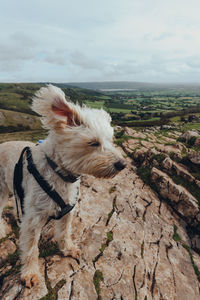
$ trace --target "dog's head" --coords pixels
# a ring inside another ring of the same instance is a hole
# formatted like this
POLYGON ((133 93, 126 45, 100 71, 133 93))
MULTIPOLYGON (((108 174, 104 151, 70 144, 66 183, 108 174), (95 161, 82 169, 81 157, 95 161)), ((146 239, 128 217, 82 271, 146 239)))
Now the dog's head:
POLYGON ((42 88, 38 91, 33 99, 32 109, 42 116, 42 122, 45 128, 50 130, 49 137, 56 151, 56 154, 62 162, 62 166, 74 173, 85 174, 89 174, 98 177, 108 178, 114 176, 126 166, 125 162, 121 154, 113 145, 113 129, 111 126, 111 118, 109 114, 102 109, 91 109, 85 106, 81 107, 73 103, 68 99, 66 100, 64 92, 60 89, 49 84, 47 87, 42 88))

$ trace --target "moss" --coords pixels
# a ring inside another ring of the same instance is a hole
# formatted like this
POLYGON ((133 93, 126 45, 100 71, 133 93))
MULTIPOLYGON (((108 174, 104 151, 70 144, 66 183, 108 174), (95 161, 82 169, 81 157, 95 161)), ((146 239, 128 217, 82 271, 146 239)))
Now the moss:
POLYGON ((124 134, 124 130, 120 130, 122 131, 117 131, 115 134, 115 138, 117 139, 121 138, 124 134))
POLYGON ((109 189, 109 194, 110 194, 116 191, 116 186, 114 186, 109 189))
POLYGON ((115 140, 115 142, 118 146, 122 146, 123 143, 127 140, 133 138, 132 136, 124 135, 119 138, 115 140))
POLYGON ((200 282, 200 272, 197 266, 194 261, 191 249, 188 245, 184 244, 182 246, 186 249, 190 257, 191 262, 195 273, 199 282, 200 282))
POLYGON ((166 157, 166 155, 162 153, 158 153, 160 154, 155 154, 151 156, 151 158, 150 162, 153 162, 151 161, 156 160, 160 165, 162 162, 166 157))
POLYGON ((97 295, 98 296, 97 300, 102 300, 101 292, 100 283, 100 282, 104 280, 102 272, 100 270, 96 270, 93 277, 93 281, 97 295))
POLYGON ((181 241, 181 238, 177 232, 177 228, 178 229, 176 225, 174 225, 174 230, 173 237, 174 241, 178 242, 181 241))
POLYGON ((102 244, 100 250, 99 248, 100 253, 102 253, 103 255, 103 253, 106 248, 106 246, 107 248, 109 244, 113 239, 113 235, 112 231, 108 232, 107 233, 107 238, 106 243, 104 243, 102 244))
POLYGON ((180 137, 176 140, 179 142, 184 143, 186 142, 186 138, 182 137, 180 137))
POLYGON ((185 178, 176 174, 172 174, 171 177, 173 181, 177 184, 182 186, 188 190, 199 202, 200 204, 200 195, 199 188, 196 184, 195 182, 191 182, 189 181, 185 178))
POLYGON ((44 257, 51 256, 57 254, 61 254, 60 250, 59 249, 58 244, 55 242, 46 242, 41 239, 39 244, 39 248, 40 252, 39 257, 46 258, 44 257))
POLYGON ((108 225, 111 218, 116 208, 116 195, 113 200, 113 205, 112 209, 110 213, 108 213, 108 217, 106 223, 106 227, 108 225))
POLYGON ((107 235, 106 233, 107 237, 106 242, 102 244, 100 250, 99 248, 99 253, 93 260, 93 264, 95 267, 95 264, 98 260, 103 254, 104 250, 108 247, 110 243, 113 239, 113 233, 114 232, 111 231, 107 232, 107 235))
POLYGON ((173 161, 176 157, 176 156, 175 152, 171 151, 169 154, 169 156, 173 161))
POLYGON ((108 247, 109 243, 113 240, 113 233, 114 232, 111 231, 107 232, 107 240, 106 243, 108 247))
POLYGON ((52 287, 51 289, 51 286, 48 278, 48 281, 46 277, 46 285, 48 290, 48 294, 41 298, 39 299, 42 300, 56 300, 58 299, 58 295, 57 295, 59 290, 61 289, 66 282, 67 281, 63 279, 58 282, 53 289, 52 287))
POLYGON ((137 173, 144 182, 146 184, 151 186, 151 169, 148 167, 141 167, 137 169, 137 173))
POLYGON ((190 137, 190 138, 187 142, 187 143, 189 146, 193 146, 194 145, 197 138, 196 136, 194 136, 190 137))

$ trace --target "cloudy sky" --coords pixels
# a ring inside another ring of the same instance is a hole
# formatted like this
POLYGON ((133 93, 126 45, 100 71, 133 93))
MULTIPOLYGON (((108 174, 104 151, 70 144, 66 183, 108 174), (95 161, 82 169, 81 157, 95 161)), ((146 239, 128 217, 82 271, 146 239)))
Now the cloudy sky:
POLYGON ((194 0, 83 0, 2 0, 0 10, 0 82, 35 82, 39 81, 64 82, 89 81, 124 81, 163 82, 200 82, 200 0, 194 0))

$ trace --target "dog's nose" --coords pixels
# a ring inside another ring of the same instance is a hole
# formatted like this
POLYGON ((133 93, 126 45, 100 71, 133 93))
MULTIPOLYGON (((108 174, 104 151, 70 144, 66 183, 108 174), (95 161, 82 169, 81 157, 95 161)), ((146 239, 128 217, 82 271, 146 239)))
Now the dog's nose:
POLYGON ((119 171, 123 170, 126 166, 126 162, 124 160, 120 160, 114 163, 114 167, 119 171))

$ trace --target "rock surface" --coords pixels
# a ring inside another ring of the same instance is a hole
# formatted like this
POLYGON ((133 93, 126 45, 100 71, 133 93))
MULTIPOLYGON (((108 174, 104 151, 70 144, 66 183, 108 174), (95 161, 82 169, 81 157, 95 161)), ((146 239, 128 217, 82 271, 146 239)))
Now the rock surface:
POLYGON ((6 239, 0 241, 1 258, 0 269, 1 274, 0 281, 1 286, 0 299, 6 300, 25 299, 92 300, 134 300, 195 300, 200 299, 200 259, 199 255, 200 243, 199 234, 193 230, 191 235, 190 230, 197 229, 200 221, 198 200, 184 187, 174 182, 172 176, 186 176, 187 181, 191 180, 191 184, 195 184, 196 177, 190 174, 188 169, 169 158, 166 151, 161 152, 157 150, 158 138, 151 133, 138 134, 130 129, 128 136, 134 135, 133 141, 125 140, 122 146, 124 150, 128 149, 127 168, 114 178, 109 180, 97 179, 87 176, 82 177, 81 193, 81 200, 75 208, 72 230, 72 235, 74 242, 81 250, 80 262, 70 257, 63 257, 57 248, 53 238, 53 220, 44 228, 40 250, 41 280, 39 286, 29 290, 22 286, 19 279, 18 230, 12 216, 12 211, 6 209, 4 213, 5 220, 12 225, 12 230, 6 239), (138 170, 147 170, 150 175, 150 182, 148 183, 145 176, 138 170), (150 139, 141 145, 141 138, 150 139))

